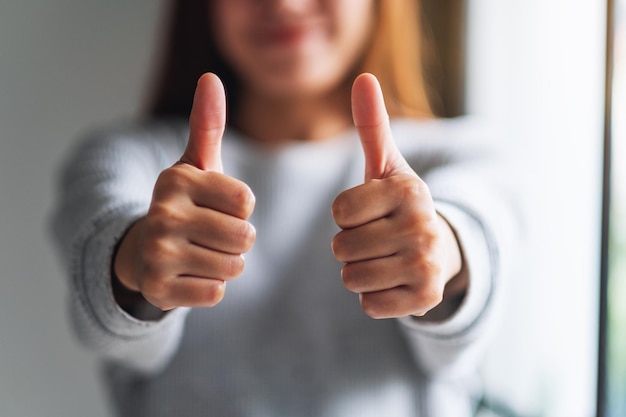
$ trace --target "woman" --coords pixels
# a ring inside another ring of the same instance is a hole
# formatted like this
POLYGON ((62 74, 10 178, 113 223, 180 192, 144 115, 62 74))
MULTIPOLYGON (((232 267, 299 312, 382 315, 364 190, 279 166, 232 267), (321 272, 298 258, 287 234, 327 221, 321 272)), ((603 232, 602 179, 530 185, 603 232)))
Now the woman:
POLYGON ((104 357, 108 385, 120 416, 219 415, 249 416, 306 415, 464 416, 472 414, 471 381, 493 325, 500 263, 510 250, 506 224, 512 224, 510 212, 488 166, 491 160, 470 138, 476 135, 463 123, 433 121, 421 72, 418 21, 414 1, 314 0, 221 0, 189 2, 175 1, 172 39, 148 123, 103 130, 79 146, 64 168, 54 229, 71 270, 73 317, 79 338, 104 357), (386 93, 387 108, 376 78, 364 71, 376 73, 386 93), (175 119, 189 115, 188 125, 175 119), (387 111, 395 118, 390 126, 387 111))

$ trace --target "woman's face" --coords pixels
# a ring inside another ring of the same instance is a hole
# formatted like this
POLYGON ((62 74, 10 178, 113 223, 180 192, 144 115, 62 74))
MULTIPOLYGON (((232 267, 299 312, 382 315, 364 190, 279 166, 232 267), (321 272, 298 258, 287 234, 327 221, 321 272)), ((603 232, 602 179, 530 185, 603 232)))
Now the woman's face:
POLYGON ((218 48, 227 61, 237 73, 249 91, 275 98, 307 97, 322 94, 335 88, 343 81, 367 47, 374 24, 374 0, 212 0, 211 24, 218 48))

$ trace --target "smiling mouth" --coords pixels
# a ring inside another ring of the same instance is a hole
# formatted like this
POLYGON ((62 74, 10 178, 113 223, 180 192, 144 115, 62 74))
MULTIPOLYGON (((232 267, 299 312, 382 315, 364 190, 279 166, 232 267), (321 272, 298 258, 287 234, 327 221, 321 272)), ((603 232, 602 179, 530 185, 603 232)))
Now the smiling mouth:
POLYGON ((290 26, 285 26, 269 28, 262 31, 257 38, 260 43, 265 46, 281 47, 292 46, 302 43, 314 37, 318 34, 320 29, 318 26, 308 25, 292 25, 290 26))

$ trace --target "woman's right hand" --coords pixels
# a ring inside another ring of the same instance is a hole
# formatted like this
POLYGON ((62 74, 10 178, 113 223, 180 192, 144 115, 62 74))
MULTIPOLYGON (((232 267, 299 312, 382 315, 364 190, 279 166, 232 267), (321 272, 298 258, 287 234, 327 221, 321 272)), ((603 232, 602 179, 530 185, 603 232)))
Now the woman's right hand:
POLYGON ((223 299, 226 282, 240 276, 244 267, 243 253, 251 249, 255 239, 255 229, 247 220, 253 211, 255 198, 248 186, 240 181, 223 174, 221 158, 221 142, 225 127, 226 109, 224 89, 218 77, 213 74, 204 74, 198 82, 190 118, 190 135, 186 149, 178 163, 162 172, 155 185, 151 204, 147 214, 136 222, 126 234, 120 244, 114 260, 114 271, 118 279, 127 290, 138 292, 150 303, 164 311, 180 306, 195 307, 213 307, 223 299))

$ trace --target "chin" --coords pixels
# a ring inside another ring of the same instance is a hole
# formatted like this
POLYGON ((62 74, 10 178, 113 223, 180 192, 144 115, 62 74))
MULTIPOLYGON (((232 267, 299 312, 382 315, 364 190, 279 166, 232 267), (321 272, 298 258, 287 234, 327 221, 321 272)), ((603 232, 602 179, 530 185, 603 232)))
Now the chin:
POLYGON ((274 72, 266 77, 257 84, 261 86, 261 90, 267 95, 277 98, 298 98, 322 95, 332 91, 339 86, 343 78, 340 74, 332 74, 322 71, 312 71, 274 72))

